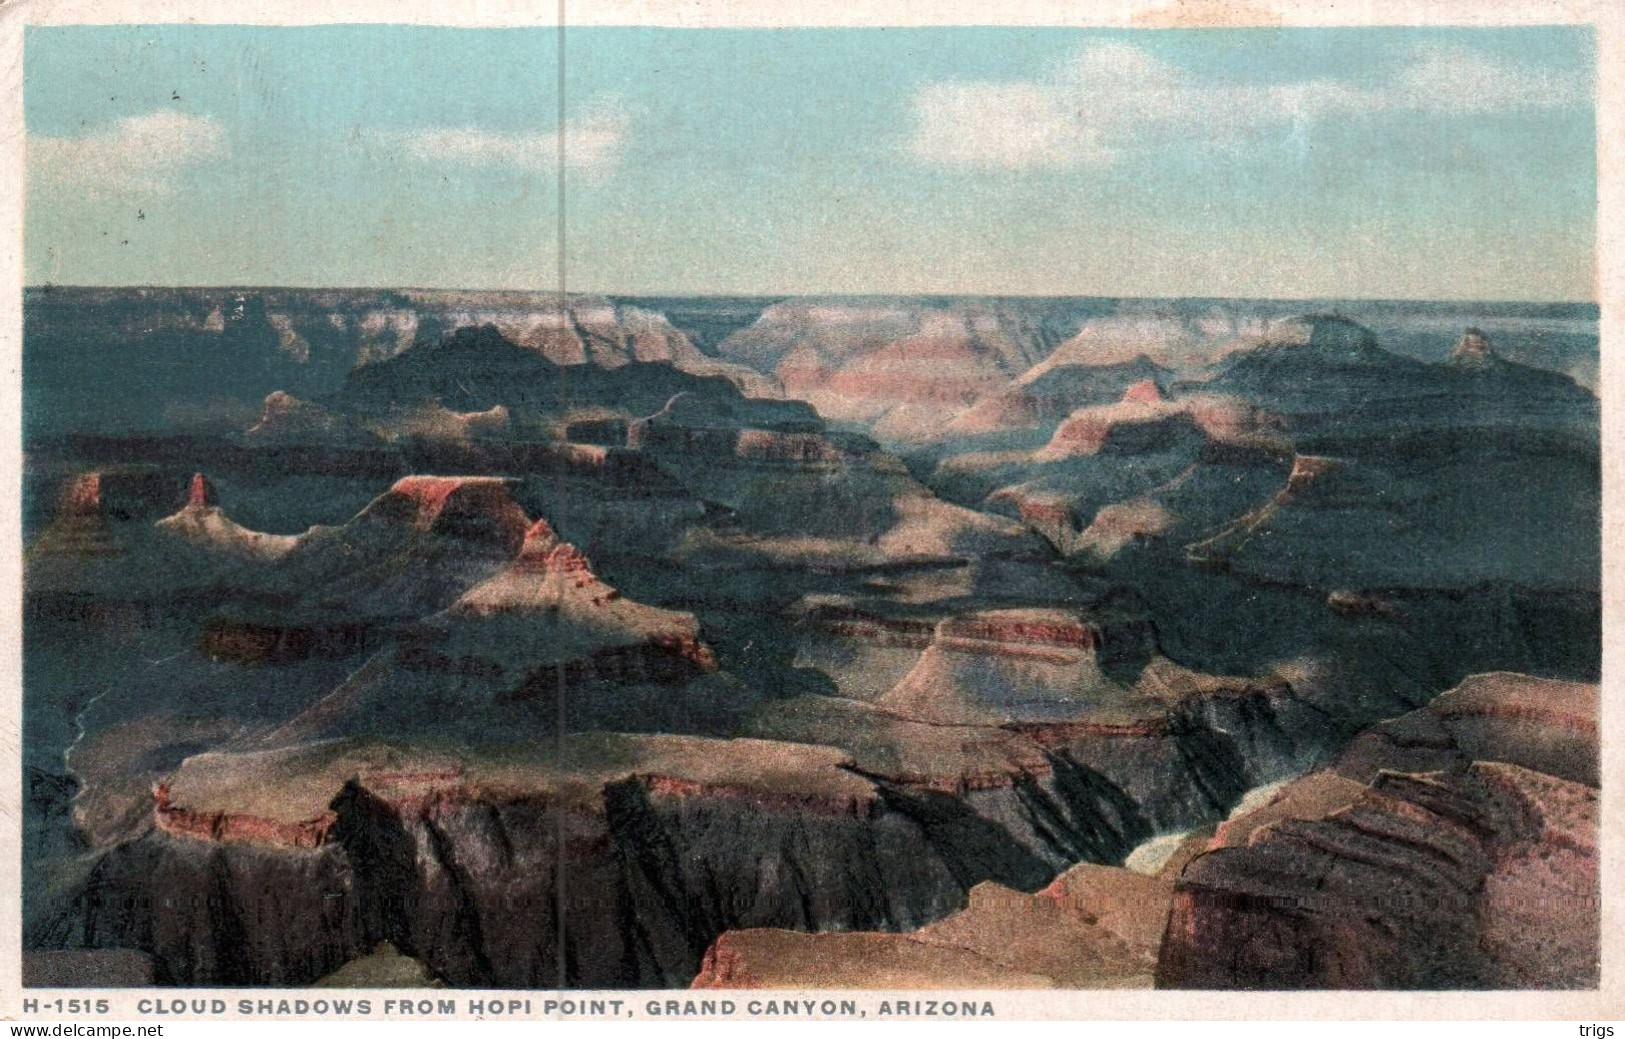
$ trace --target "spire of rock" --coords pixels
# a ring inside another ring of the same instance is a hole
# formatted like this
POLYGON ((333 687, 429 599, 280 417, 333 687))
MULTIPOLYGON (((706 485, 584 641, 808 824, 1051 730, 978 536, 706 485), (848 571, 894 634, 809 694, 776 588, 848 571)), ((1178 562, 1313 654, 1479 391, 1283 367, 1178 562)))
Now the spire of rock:
POLYGON ((203 508, 212 507, 217 504, 217 498, 212 485, 202 473, 196 473, 192 478, 189 489, 187 503, 187 508, 203 508))
POLYGON ((1482 364, 1490 362, 1497 357, 1486 335, 1478 328, 1470 327, 1464 330, 1450 356, 1451 362, 1465 364, 1482 364))
POLYGON ((557 534, 545 518, 538 518, 526 531, 521 551, 523 556, 545 556, 559 541, 557 534))
POLYGON ((62 512, 67 515, 95 515, 101 512, 101 473, 92 472, 76 477, 67 484, 62 493, 62 512))

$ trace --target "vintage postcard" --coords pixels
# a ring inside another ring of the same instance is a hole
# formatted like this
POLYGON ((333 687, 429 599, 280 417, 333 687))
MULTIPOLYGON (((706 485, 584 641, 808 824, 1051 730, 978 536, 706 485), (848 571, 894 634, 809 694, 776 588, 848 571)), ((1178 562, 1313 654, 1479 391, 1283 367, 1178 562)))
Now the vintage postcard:
POLYGON ((1386 1016, 1620 1018, 1619 711, 1603 726, 1618 509, 1606 344, 1618 291, 1619 13, 1608 4, 1226 4, 816 5, 780 3, 303 4, 17 3, 3 7, 6 82, 8 466, 7 819, 5 1016, 64 1021, 149 1018, 1386 1016))

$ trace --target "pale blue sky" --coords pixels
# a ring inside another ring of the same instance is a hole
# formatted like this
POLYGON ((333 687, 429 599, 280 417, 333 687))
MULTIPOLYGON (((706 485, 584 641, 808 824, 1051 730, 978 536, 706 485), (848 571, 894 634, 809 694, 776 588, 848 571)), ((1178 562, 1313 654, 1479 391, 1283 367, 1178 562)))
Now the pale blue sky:
MULTIPOLYGON (((1593 299, 1595 175, 1591 34, 1583 29, 1418 30, 1410 29, 1093 32, 1061 29, 717 30, 578 28, 567 33, 568 284, 572 290, 655 294, 934 293, 1593 299)), ((178 27, 31 28, 24 64, 30 174, 26 258, 30 283, 557 287, 556 31, 361 27, 178 27)))

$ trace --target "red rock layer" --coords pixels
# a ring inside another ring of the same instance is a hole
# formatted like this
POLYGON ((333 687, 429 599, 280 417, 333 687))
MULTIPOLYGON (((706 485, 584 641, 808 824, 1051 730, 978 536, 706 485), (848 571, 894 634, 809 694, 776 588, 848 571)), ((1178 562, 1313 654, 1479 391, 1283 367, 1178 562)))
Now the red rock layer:
POLYGON ((702 959, 700 969, 690 987, 696 989, 728 989, 743 990, 764 988, 764 984, 751 969, 747 958, 740 955, 735 948, 737 941, 733 932, 725 932, 708 947, 702 959))
POLYGON ((874 797, 842 797, 790 791, 767 791, 739 784, 702 782, 651 772, 634 777, 652 796, 685 799, 713 799, 747 803, 764 811, 776 813, 789 812, 833 816, 847 816, 866 819, 875 811, 874 797))
POLYGON ((1068 746, 1085 737, 1105 737, 1119 739, 1165 738, 1171 734, 1171 724, 1167 716, 1155 716, 1124 722, 1077 721, 1038 723, 1014 723, 1004 727, 1027 738, 1048 750, 1068 746))
POLYGON ((1102 644, 1102 634, 1096 626, 1086 624, 1040 620, 1010 619, 980 615, 966 618, 954 618, 943 622, 938 629, 939 636, 948 640, 969 640, 1002 643, 1014 646, 1047 646, 1093 650, 1102 644))
MULTIPOLYGON (((704 643, 686 636, 670 635, 645 644, 607 647, 584 658, 541 667, 528 674, 509 695, 519 701, 550 695, 561 679, 567 689, 592 680, 620 683, 652 682, 669 684, 688 680, 718 668, 713 653, 704 643)), ((407 643, 398 651, 395 661, 404 670, 428 674, 451 675, 497 679, 507 672, 503 664, 486 658, 466 655, 454 657, 438 651, 431 645, 407 643)))
POLYGON ((829 606, 816 609, 808 614, 805 622, 828 634, 888 646, 923 649, 931 644, 935 633, 935 624, 929 621, 913 621, 882 617, 849 607, 829 606))
POLYGON ((496 539, 510 552, 518 552, 531 523, 512 498, 504 482, 496 478, 412 476, 398 480, 386 497, 393 500, 384 506, 384 514, 393 514, 397 501, 413 526, 420 530, 481 540, 496 539))
POLYGON ((999 495, 1014 499, 1017 509, 1022 520, 1033 525, 1055 525, 1074 530, 1078 522, 1076 516, 1069 506, 1053 499, 1037 499, 1027 496, 1008 494, 999 495))
POLYGON ((338 816, 330 810, 308 820, 288 822, 247 815, 218 812, 194 812, 171 804, 169 786, 160 784, 154 787, 154 820, 161 830, 176 836, 226 843, 243 843, 277 847, 309 849, 319 847, 327 841, 338 816))
POLYGON ((1451 354, 1452 359, 1479 360, 1486 360, 1495 356, 1494 352, 1487 337, 1478 329, 1469 328, 1463 332, 1451 354))
POLYGON ((200 650, 213 658, 247 664, 284 662, 318 657, 342 657, 359 651, 366 641, 368 626, 364 624, 343 624, 320 627, 307 626, 289 627, 262 625, 216 617, 207 622, 198 635, 197 645, 200 650))
POLYGON ((1126 402, 1151 403, 1160 403, 1166 399, 1154 380, 1146 379, 1138 382, 1127 388, 1121 399, 1126 402))
POLYGON ((546 519, 537 519, 526 531, 518 558, 512 566, 515 571, 525 573, 540 573, 547 572, 550 565, 550 553, 561 542, 555 531, 546 519))
POLYGON ((198 509, 212 507, 218 504, 216 495, 212 485, 202 473, 196 473, 192 478, 188 492, 186 507, 198 509))

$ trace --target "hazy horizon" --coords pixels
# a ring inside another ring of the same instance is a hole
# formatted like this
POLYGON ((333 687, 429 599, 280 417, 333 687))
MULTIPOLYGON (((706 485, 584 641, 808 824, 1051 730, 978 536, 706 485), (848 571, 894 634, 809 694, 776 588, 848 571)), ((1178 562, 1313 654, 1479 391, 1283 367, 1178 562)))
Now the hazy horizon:
MULTIPOLYGON (((1597 299, 1558 299, 1392 296, 1277 296, 1189 295, 1112 295, 1096 293, 951 292, 947 291, 890 292, 728 292, 626 291, 570 287, 563 294, 572 296, 659 300, 664 299, 723 300, 817 299, 821 300, 904 299, 950 300, 967 299, 1225 302, 1326 303, 1422 303, 1473 305, 1572 306, 1600 307, 1597 299)), ((559 295, 557 288, 504 286, 357 284, 186 283, 168 284, 146 283, 108 284, 47 282, 24 285, 25 292, 49 293, 55 291, 233 291, 488 293, 559 295)))

